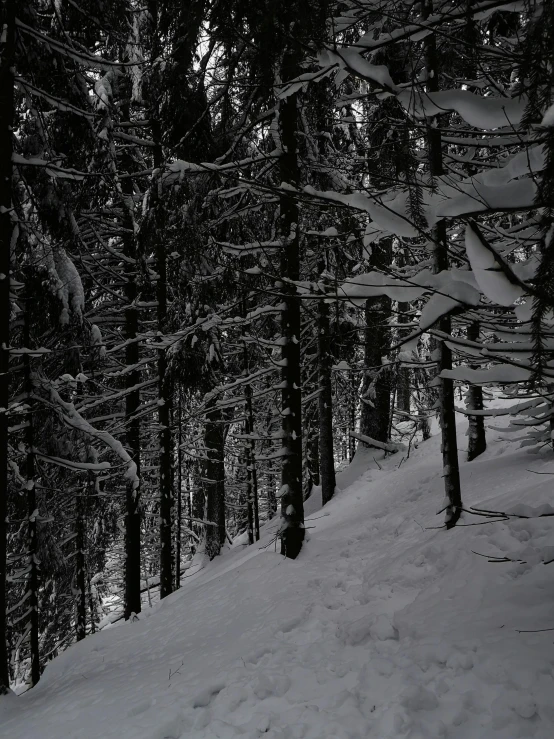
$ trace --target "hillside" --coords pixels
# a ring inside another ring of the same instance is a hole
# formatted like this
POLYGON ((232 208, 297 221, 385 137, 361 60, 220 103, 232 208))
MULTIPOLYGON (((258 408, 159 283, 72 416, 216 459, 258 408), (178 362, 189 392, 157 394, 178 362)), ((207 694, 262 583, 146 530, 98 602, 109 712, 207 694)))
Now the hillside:
MULTIPOLYGON (((297 560, 288 560, 275 553, 272 542, 277 522, 265 526, 260 547, 236 546, 184 580, 182 589, 133 622, 110 628, 74 646, 48 666, 40 684, 27 694, 1 701, 1 735, 10 739, 223 739, 265 737, 273 739, 504 739, 550 739, 554 734, 554 648, 552 631, 521 632, 554 628, 553 570, 542 563, 554 541, 554 520, 549 517, 493 522, 466 515, 462 523, 482 525, 439 530, 442 488, 439 440, 435 435, 400 464, 402 452, 376 464, 367 452, 339 477, 340 494, 320 512, 315 498, 306 504, 310 539, 297 560), (525 560, 526 564, 492 563, 472 552, 525 560)), ((552 478, 542 473, 552 470, 552 454, 531 455, 493 428, 487 453, 474 462, 461 464, 465 504, 504 510, 521 502, 533 507, 551 501, 552 478)))

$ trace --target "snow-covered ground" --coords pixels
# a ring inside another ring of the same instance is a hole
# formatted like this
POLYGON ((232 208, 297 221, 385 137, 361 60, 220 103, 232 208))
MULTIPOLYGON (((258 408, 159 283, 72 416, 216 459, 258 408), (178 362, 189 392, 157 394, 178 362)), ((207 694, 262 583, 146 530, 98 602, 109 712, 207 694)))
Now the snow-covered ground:
MULTIPOLYGON (((339 477, 340 494, 321 511, 315 498, 307 503, 310 539, 297 561, 284 560, 270 544, 276 523, 267 525, 259 547, 236 547, 183 581, 183 588, 134 622, 108 629, 74 646, 49 665, 38 687, 24 695, 0 700, 0 736, 12 739, 222 739, 266 737, 273 739, 530 739, 551 739, 554 735, 554 631, 534 631, 554 628, 554 564, 542 564, 554 539, 554 518, 517 519, 446 530, 434 529, 444 517, 435 515, 443 501, 439 438, 421 444, 399 468, 402 451, 377 465, 368 453, 339 477), (527 563, 492 563, 472 552, 516 558, 527 563)), ((532 506, 553 502, 551 476, 532 473, 554 471, 553 454, 531 455, 490 430, 488 452, 480 459, 461 466, 465 503, 499 510, 523 502, 532 506)), ((462 523, 481 523, 485 520, 466 516, 462 523)))

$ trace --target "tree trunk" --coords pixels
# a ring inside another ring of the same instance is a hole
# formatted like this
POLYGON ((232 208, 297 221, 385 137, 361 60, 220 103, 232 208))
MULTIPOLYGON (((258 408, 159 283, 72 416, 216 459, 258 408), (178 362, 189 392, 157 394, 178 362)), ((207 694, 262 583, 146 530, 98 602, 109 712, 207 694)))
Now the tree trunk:
MULTIPOLYGON (((158 350, 158 388, 159 398, 158 417, 160 429, 159 434, 159 481, 160 503, 160 598, 164 598, 172 592, 173 584, 172 520, 173 516, 173 503, 171 485, 171 473, 172 445, 170 420, 171 402, 171 394, 169 388, 169 379, 167 375, 167 359, 166 348, 158 350)), ((158 314, 158 331, 164 334, 167 314, 167 284, 165 251, 163 242, 159 237, 156 242, 158 271, 157 290, 158 314)))
MULTIPOLYGON (((260 537, 259 510, 258 487, 258 480, 255 457, 255 440, 251 438, 247 445, 246 451, 247 457, 247 474, 249 494, 249 499, 252 510, 254 535, 255 541, 259 541, 260 537)), ((247 424, 248 434, 252 437, 254 432, 254 426, 252 402, 252 390, 250 384, 245 387, 247 424)))
MULTIPOLYGON (((396 391, 396 404, 399 411, 410 414, 411 410, 411 398, 410 375, 410 368, 403 366, 399 366, 397 374, 396 391)), ((409 319, 410 303, 406 302, 398 302, 398 323, 406 323, 409 319)), ((405 336, 409 333, 409 329, 399 329, 399 337, 405 336)), ((399 264, 403 267, 403 258, 399 264)))
MULTIPOLYGON (((486 438, 484 421, 484 417, 480 415, 470 415, 468 418, 468 443, 467 460, 472 461, 486 450, 486 438)), ((482 387, 477 385, 470 385, 467 394, 467 406, 469 410, 484 410, 482 387)), ((474 321, 467 327, 467 339, 473 341, 479 341, 480 330, 479 321, 474 321)), ((477 368, 471 364, 470 367, 477 368)))
MULTIPOLYGON (((173 548, 172 533, 173 525, 172 466, 172 438, 170 421, 172 396, 168 374, 167 349, 163 347, 158 350, 158 384, 159 464, 160 526, 160 598, 162 599, 173 591, 173 548)), ((155 177, 151 192, 151 203, 155 225, 152 234, 155 250, 158 275, 156 284, 158 336, 161 343, 167 327, 167 265, 165 243, 163 237, 162 206, 158 201, 157 193, 158 181, 155 177)), ((152 121, 153 151, 154 166, 157 171, 161 171, 163 160, 157 102, 153 101, 151 108, 152 121)), ((157 25, 154 35, 154 48, 158 48, 157 25)), ((157 14, 157 3, 152 3, 153 9, 157 14)))
POLYGON ((221 548, 225 542, 225 499, 224 470, 224 428, 221 410, 215 407, 215 402, 211 399, 207 405, 205 426, 204 441, 206 457, 204 481, 206 488, 206 520, 216 525, 206 525, 205 550, 210 560, 220 554, 221 548))
MULTIPOLYGON (((351 386, 351 391, 348 404, 349 408, 349 429, 354 432, 356 431, 356 403, 358 395, 358 385, 353 376, 348 380, 348 384, 351 386)), ((352 462, 356 451, 356 441, 355 437, 349 434, 349 462, 352 462)))
POLYGON ((7 640, 6 598, 7 564, 8 428, 7 410, 9 403, 9 357, 10 335, 10 287, 11 247, 13 224, 11 217, 12 197, 12 164, 14 100, 15 28, 15 0, 3 0, 0 5, 0 25, 4 31, 0 43, 0 202, 0 695, 9 692, 9 674, 7 640))
MULTIPOLYGON (((28 601, 30 612, 30 628, 29 637, 31 668, 30 673, 32 686, 36 685, 40 679, 39 627, 38 610, 38 594, 39 584, 37 550, 37 520, 38 514, 37 510, 36 489, 33 481, 27 493, 28 529, 28 550, 29 572, 27 590, 30 594, 28 601)), ((34 454, 29 454, 27 460, 28 466, 27 475, 34 474, 34 454)))
POLYGON ((382 442, 388 441, 390 417, 391 376, 390 369, 382 364, 382 357, 388 353, 390 345, 390 330, 387 323, 391 313, 391 300, 386 295, 366 300, 365 313, 365 341, 364 358, 365 370, 362 387, 360 433, 382 442))
POLYGON ((96 626, 97 610, 95 604, 90 573, 87 576, 87 581, 88 597, 90 617, 91 634, 96 633, 96 626))
MULTIPOLYGON (((249 543, 260 540, 258 482, 255 456, 254 421, 252 398, 252 387, 248 382, 245 386, 245 434, 250 437, 246 442, 244 451, 245 455, 247 490, 248 521, 249 531, 249 543)), ((247 342, 243 338, 243 373, 246 378, 250 373, 250 362, 247 342)), ((247 312, 246 298, 241 303, 242 318, 246 318, 247 312)))
MULTIPOLYGON (((281 554, 294 560, 300 552, 305 535, 302 484, 302 430, 301 397, 300 334, 301 325, 300 303, 296 295, 296 288, 287 283, 282 284, 285 307, 282 313, 282 411, 283 453, 281 499, 281 554)), ((283 150, 280 160, 280 180, 295 187, 299 184, 296 135, 298 126, 297 97, 294 93, 280 102, 281 139, 283 150)), ((281 273, 288 280, 298 280, 300 272, 299 211, 296 199, 283 193, 280 198, 281 233, 284 240, 281 273)), ((293 78, 298 67, 291 58, 286 57, 283 66, 283 79, 293 78)))
MULTIPOLYGON (((37 520, 38 516, 36 492, 36 468, 34 446, 33 391, 30 356, 26 353, 23 358, 26 400, 28 408, 26 416, 26 477, 28 528, 27 535, 28 539, 27 548, 28 562, 27 599, 29 611, 29 640, 31 668, 30 673, 32 687, 36 685, 40 679, 39 626, 38 601, 39 581, 38 562, 37 520)), ((31 296, 27 290, 25 297, 25 303, 23 337, 24 347, 30 350, 31 346, 30 325, 31 319, 30 314, 31 296)))
POLYGON ((76 606, 76 637, 78 642, 86 637, 86 588, 85 555, 85 520, 84 516, 86 483, 82 487, 81 493, 76 487, 75 502, 76 532, 75 581, 75 586, 77 599, 76 606))
POLYGON ((278 506, 277 503, 277 498, 276 494, 274 477, 270 473, 267 478, 266 487, 267 485, 267 512, 268 520, 271 520, 276 515, 278 506))
POLYGON ((404 413, 410 414, 411 410, 410 371, 408 367, 399 367, 397 377, 397 390, 396 394, 397 400, 397 408, 404 413))
POLYGON ((319 486, 320 484, 320 460, 319 437, 319 416, 317 429, 313 427, 314 420, 312 419, 307 431, 309 434, 309 438, 307 442, 307 452, 310 481, 310 490, 312 485, 319 486))
MULTIPOLYGON (((140 391, 133 388, 140 382, 140 374, 137 368, 139 360, 138 321, 138 313, 136 302, 138 295, 136 279, 137 275, 137 268, 134 232, 134 220, 130 212, 127 227, 130 231, 124 242, 124 254, 134 262, 126 261, 124 267, 126 275, 125 291, 127 303, 125 311, 125 337, 127 341, 125 348, 125 361, 127 367, 134 367, 125 376, 125 387, 127 391, 125 402, 126 439, 128 451, 137 467, 137 474, 140 475, 140 421, 136 416, 140 406, 140 391)), ((141 609, 140 582, 141 553, 140 548, 140 489, 134 487, 132 481, 127 484, 126 497, 125 538, 125 580, 124 617, 128 619, 134 614, 138 614, 141 609)), ((131 180, 125 180, 126 187, 131 188, 127 184, 131 180)), ((133 206, 128 202, 128 209, 133 206)))
MULTIPOLYGON (((244 463, 244 469, 246 488, 246 493, 245 497, 246 501, 247 517, 247 526, 248 542, 251 546, 254 542, 254 520, 252 498, 252 484, 249 464, 248 441, 243 448, 244 455, 243 459, 244 463)), ((244 435, 248 434, 248 426, 245 422, 244 429, 244 435)))
POLYGON ((182 453, 182 405, 181 388, 179 384, 178 391, 178 415, 177 422, 178 428, 177 451, 177 507, 176 526, 175 549, 175 589, 180 589, 181 571, 182 530, 182 490, 183 476, 182 453))
MULTIPOLYGON (((445 519, 447 529, 454 527, 460 516, 462 505, 457 447, 457 438, 454 403, 454 385, 452 380, 439 377, 443 371, 452 369, 452 352, 445 342, 439 341, 436 349, 437 363, 437 376, 439 392, 439 410, 442 439, 443 473, 447 503, 445 519)), ((428 119, 426 131, 430 164, 430 173, 432 178, 444 175, 442 157, 442 143, 440 129, 428 119)), ((434 244, 433 255, 433 266, 435 274, 448 269, 448 247, 445 221, 441 219, 433 229, 432 236, 434 244)), ((427 85, 430 92, 437 92, 439 88, 439 75, 435 34, 430 34, 424 41, 427 70, 433 73, 428 75, 427 85)), ((438 329, 447 335, 451 333, 451 316, 444 316, 438 320, 438 329)), ((422 4, 422 15, 425 20, 433 11, 433 0, 425 0, 422 4)))
POLYGON ((322 505, 326 504, 332 498, 336 485, 334 461, 332 391, 331 371, 332 361, 330 349, 329 333, 329 305, 323 299, 318 302, 318 348, 319 394, 318 398, 319 410, 319 442, 320 476, 322 491, 322 505))

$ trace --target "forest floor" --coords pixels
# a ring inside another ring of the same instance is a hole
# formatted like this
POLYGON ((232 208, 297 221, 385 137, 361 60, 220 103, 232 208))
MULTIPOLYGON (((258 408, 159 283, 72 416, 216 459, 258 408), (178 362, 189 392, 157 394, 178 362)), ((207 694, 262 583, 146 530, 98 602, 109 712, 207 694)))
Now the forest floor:
MULTIPOLYGON (((272 739, 551 739, 554 735, 554 630, 553 566, 542 563, 554 556, 554 518, 547 517, 494 522, 468 515, 460 522, 485 524, 437 530, 445 514, 435 515, 443 500, 439 438, 420 444, 400 466, 402 452, 376 464, 371 453, 362 453, 339 477, 340 493, 321 511, 315 494, 307 503, 309 540, 297 561, 284 560, 270 543, 278 522, 267 523, 259 546, 230 548, 223 556, 184 579, 182 589, 142 615, 138 621, 109 628, 66 651, 48 666, 38 687, 22 696, 10 696, 0 702, 0 735, 12 739, 224 739, 265 737, 272 739), (492 563, 475 553, 520 559, 527 563, 492 563)), ((488 433, 489 450, 479 459, 461 466, 465 504, 503 510, 520 503, 535 506, 553 501, 551 476, 531 472, 554 472, 553 452, 530 454, 498 431, 507 421, 498 419, 488 433)), ((462 425, 458 444, 465 447, 462 425)))

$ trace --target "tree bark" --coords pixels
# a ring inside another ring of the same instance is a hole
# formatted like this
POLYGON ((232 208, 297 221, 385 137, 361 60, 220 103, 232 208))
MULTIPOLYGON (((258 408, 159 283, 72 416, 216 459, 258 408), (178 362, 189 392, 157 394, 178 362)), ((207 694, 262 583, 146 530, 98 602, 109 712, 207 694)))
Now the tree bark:
POLYGON ((75 500, 76 534, 75 579, 77 601, 76 604, 76 637, 77 641, 83 640, 86 636, 86 584, 85 551, 85 521, 84 517, 85 499, 85 494, 88 482, 83 484, 81 492, 76 487, 75 500))
MULTIPOLYGON (((447 503, 445 519, 446 528, 449 529, 455 526, 461 514, 462 504, 457 447, 457 438, 454 403, 454 385, 452 380, 440 377, 443 371, 452 369, 452 352, 445 342, 439 341, 436 348, 437 366, 437 378, 439 393, 439 412, 442 440, 443 474, 447 503)), ((430 165, 430 173, 432 178, 443 175, 442 144, 440 129, 432 125, 432 121, 428 119, 426 131, 430 165)), ((445 221, 441 219, 433 229, 432 236, 434 244, 433 255, 433 266, 435 274, 448 269, 448 251, 446 227, 445 221)), ((430 92, 437 92, 439 88, 439 74, 435 34, 431 33, 424 42, 426 65, 428 72, 427 86, 430 92)), ((442 316, 438 322, 438 329, 447 335, 451 333, 451 316, 442 316)), ((433 11, 433 0, 424 0, 422 4, 422 18, 427 18, 433 11)))
POLYGON ((12 166, 14 103, 15 25, 15 0, 3 0, 0 5, 0 27, 4 30, 2 39, 0 69, 0 695, 9 692, 9 674, 7 640, 6 595, 7 567, 8 429, 9 379, 10 313, 10 288, 11 244, 14 225, 11 218, 12 198, 12 166))
POLYGON ((206 520, 216 525, 206 525, 205 550, 210 560, 220 554, 221 548, 225 542, 225 499, 224 468, 224 428, 221 410, 216 407, 214 400, 209 400, 207 405, 205 426, 204 441, 206 456, 204 482, 206 489, 206 520))
MULTIPOLYGON (((172 438, 170 418, 172 397, 168 372, 167 349, 163 347, 158 350, 158 384, 159 464, 160 524, 160 598, 162 599, 173 591, 173 543, 172 539, 173 519, 172 472, 172 438)), ((156 285, 158 334, 161 342, 167 329, 167 264, 165 244, 162 225, 162 206, 159 202, 157 194, 158 181, 156 177, 152 184, 151 201, 155 226, 152 235, 154 240, 158 275, 156 285)), ((157 101, 153 101, 151 105, 154 167, 157 171, 161 171, 163 159, 157 101)), ((157 27, 156 23, 153 48, 158 49, 157 27)), ((153 3, 153 11, 157 13, 157 3, 153 3)))
MULTIPOLYGON (((158 408, 159 432, 159 481, 160 503, 160 598, 164 598, 173 591, 173 561, 172 538, 173 499, 171 485, 171 478, 172 444, 170 418, 171 406, 171 394, 169 388, 169 380, 167 370, 167 350, 163 348, 158 350, 158 382, 159 404, 158 408)), ((167 309, 167 285, 166 262, 164 245, 161 238, 157 238, 156 244, 158 271, 157 290, 158 314, 158 331, 162 335, 166 329, 167 309)))
MULTIPOLYGON (((252 510, 253 522, 253 530, 255 541, 259 541, 260 537, 259 510, 258 485, 258 480, 255 457, 255 442, 252 437, 247 444, 246 452, 247 454, 247 474, 249 495, 249 499, 252 510)), ((254 426, 252 402, 252 390, 250 385, 247 385, 245 389, 247 423, 248 433, 251 437, 254 433, 254 426)))
MULTIPOLYGON (((27 515, 28 521, 27 538, 28 574, 27 585, 29 616, 29 628, 30 668, 31 687, 35 686, 40 679, 41 670, 40 666, 38 596, 39 586, 37 526, 37 520, 38 516, 36 490, 36 468, 33 409, 33 386, 30 357, 27 353, 23 358, 25 390, 27 406, 25 439, 26 443, 26 469, 27 515)), ((26 290, 25 303, 23 337, 24 347, 30 350, 31 346, 30 324, 31 320, 30 314, 31 296, 26 290)))
MULTIPOLYGON (((486 450, 486 438, 484 421, 484 417, 480 415, 470 415, 468 418, 468 443, 467 460, 472 461, 486 450)), ((467 406, 469 410, 483 410, 484 406, 483 401, 483 394, 482 387, 478 385, 470 385, 467 394, 467 406)), ((480 330, 479 321, 474 321, 467 327, 467 339, 473 341, 479 341, 480 330)), ((475 368, 475 366, 469 366, 475 368)))
POLYGON ((360 429, 360 433, 382 442, 388 442, 390 417, 391 376, 390 369, 382 364, 382 357, 388 353, 390 345, 390 331, 387 323, 391 313, 391 300, 386 295, 374 298, 368 299, 365 306, 365 341, 364 358, 365 370, 362 388, 362 399, 360 429))
MULTIPOLYGON (((358 396, 358 386, 354 376, 348 380, 348 384, 352 387, 349 399, 348 397, 349 431, 356 432, 356 404, 358 396)), ((349 462, 352 462, 356 451, 356 441, 355 437, 349 434, 348 442, 349 442, 348 456, 349 462)))
MULTIPOLYGON (((250 544, 260 540, 258 481, 255 456, 254 421, 252 398, 252 387, 249 382, 245 386, 245 434, 250 437, 245 443, 246 484, 247 494, 249 540, 250 544)), ((250 372, 250 364, 248 346, 247 342, 243 338, 243 373, 246 378, 250 372)), ((241 304, 242 317, 246 319, 247 311, 246 299, 242 299, 241 304)))
POLYGON ((318 400, 319 408, 319 444, 320 476, 322 491, 322 505, 326 504, 333 496, 336 485, 334 459, 332 390, 331 371, 332 362, 329 337, 329 305, 323 299, 318 302, 318 348, 319 394, 318 400))
POLYGON ((275 487, 275 483, 273 475, 269 474, 267 477, 266 485, 267 495, 267 514, 268 520, 273 519, 277 512, 278 505, 277 504, 277 499, 275 487))
POLYGON ((310 490, 312 485, 319 486, 320 484, 320 459, 319 436, 320 431, 319 426, 319 417, 318 415, 317 424, 317 428, 313 427, 314 420, 312 418, 307 430, 309 434, 309 438, 307 441, 307 448, 308 466, 310 481, 310 490))
MULTIPOLYGON (((295 287, 285 282, 281 288, 284 295, 285 308, 282 313, 282 411, 283 453, 281 497, 281 554, 294 560, 300 552, 305 535, 302 484, 302 429, 301 396, 300 333, 301 325, 300 306, 295 287)), ((295 187, 299 184, 299 173, 296 136, 298 127, 297 97, 294 93, 280 102, 281 139, 283 150, 280 160, 280 180, 295 187)), ((281 231, 284 241, 281 271, 283 277, 294 281, 300 278, 299 210, 296 199, 287 194, 281 194, 280 199, 281 231)), ((286 57, 283 67, 283 79, 293 79, 297 66, 292 59, 286 57)))
POLYGON ((180 589, 181 571, 182 529, 182 492, 183 474, 182 451, 182 405, 181 388, 179 384, 178 391, 178 398, 177 423, 178 427, 177 450, 177 505, 176 526, 175 549, 175 589, 180 589))
POLYGON ((94 595, 92 589, 92 584, 90 575, 90 571, 87 576, 87 587, 89 607, 90 617, 90 624, 91 634, 96 633, 96 625, 97 611, 94 599, 94 595))
MULTIPOLYGON (((125 311, 125 337, 127 341, 125 349, 125 358, 126 366, 135 368, 126 373, 125 387, 127 391, 125 399, 126 440, 129 453, 137 467, 137 473, 140 477, 140 422, 137 416, 140 405, 140 391, 133 388, 140 382, 140 373, 137 368, 139 360, 138 321, 138 311, 136 305, 138 294, 136 279, 137 275, 137 257, 134 233, 134 220, 130 215, 127 227, 131 234, 124 239, 124 252, 133 262, 125 261, 125 292, 127 303, 125 311)), ((125 581, 124 618, 128 619, 141 611, 140 578, 141 555, 140 546, 140 488, 133 488, 132 480, 128 482, 126 493, 125 537, 125 581)), ((130 189, 129 180, 125 180, 126 187, 130 189)), ((125 192, 129 197, 132 192, 125 192)), ((128 209, 133 206, 128 202, 128 209)))
MULTIPOLYGON (((396 404, 398 409, 403 412, 410 414, 411 410, 411 398, 410 375, 410 371, 409 367, 399 365, 397 374, 396 391, 396 404)), ((408 323, 410 307, 410 302, 398 302, 398 323, 408 323)), ((409 333, 409 329, 399 329, 399 337, 405 336, 409 333)), ((400 266, 404 266, 404 260, 402 257, 399 261, 400 266)))

